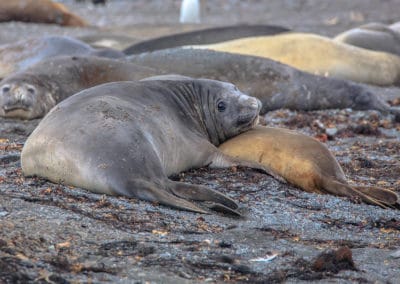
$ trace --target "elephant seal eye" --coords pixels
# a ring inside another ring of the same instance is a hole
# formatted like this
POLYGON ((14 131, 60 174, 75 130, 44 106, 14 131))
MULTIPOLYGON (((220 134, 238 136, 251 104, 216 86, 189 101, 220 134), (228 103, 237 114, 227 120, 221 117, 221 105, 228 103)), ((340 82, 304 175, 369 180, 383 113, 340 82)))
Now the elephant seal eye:
POLYGON ((6 93, 10 91, 10 87, 7 85, 5 86, 3 86, 2 91, 4 93, 6 93))
POLYGON ((27 90, 30 94, 34 94, 35 93, 35 89, 32 87, 28 87, 27 90))
POLYGON ((225 111, 226 107, 225 103, 221 101, 221 102, 218 103, 217 106, 219 112, 221 112, 225 111))

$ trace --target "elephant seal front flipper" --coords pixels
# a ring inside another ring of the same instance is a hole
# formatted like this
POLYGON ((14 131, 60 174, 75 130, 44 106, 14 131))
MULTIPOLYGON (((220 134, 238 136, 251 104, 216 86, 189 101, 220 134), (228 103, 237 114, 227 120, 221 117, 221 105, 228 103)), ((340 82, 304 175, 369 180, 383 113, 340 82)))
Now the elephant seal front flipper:
POLYGON ((206 166, 220 161, 223 155, 219 155, 218 145, 231 137, 253 128, 257 121, 261 105, 258 99, 243 94, 232 84, 207 79, 171 81, 114 82, 87 89, 63 101, 52 109, 28 138, 21 153, 21 164, 24 175, 29 176, 36 175, 57 183, 62 183, 87 189, 97 193, 119 195, 155 202, 177 208, 203 213, 208 212, 186 199, 213 202, 228 211, 237 215, 237 205, 232 199, 204 186, 186 184, 172 181, 168 177, 186 170, 206 166))

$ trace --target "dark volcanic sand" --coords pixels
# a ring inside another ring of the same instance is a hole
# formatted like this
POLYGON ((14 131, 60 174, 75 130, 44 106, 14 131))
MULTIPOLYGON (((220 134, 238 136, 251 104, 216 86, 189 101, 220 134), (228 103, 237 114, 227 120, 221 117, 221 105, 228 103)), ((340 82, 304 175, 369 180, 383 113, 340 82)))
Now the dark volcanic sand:
MULTIPOLYGON (((240 202, 245 217, 240 219, 219 215, 203 215, 173 210, 162 206, 132 199, 95 195, 84 190, 53 184, 37 178, 24 178, 21 174, 19 156, 23 143, 39 121, 17 121, 0 119, 0 265, 0 283, 97 283, 101 282, 118 283, 150 282, 159 283, 237 282, 262 283, 278 282, 297 283, 313 281, 323 283, 398 283, 400 276, 400 259, 389 256, 400 249, 400 212, 352 202, 345 198, 305 193, 291 186, 283 184, 259 172, 243 168, 220 170, 199 169, 182 174, 173 178, 199 184, 204 184, 225 193, 240 202), (356 271, 349 265, 335 275, 338 264, 331 271, 320 272, 312 270, 312 263, 316 256, 328 249, 336 249, 343 246, 351 248, 356 271), (253 261, 276 254, 275 259, 268 261, 253 261)), ((348 110, 301 112, 278 110, 265 116, 269 125, 294 129, 325 140, 325 129, 338 130, 326 143, 342 165, 351 183, 377 185, 400 192, 400 124, 374 111, 359 112, 348 110)), ((296 30, 317 32, 330 35, 363 22, 374 21, 395 22, 400 1, 316 1, 209 1, 207 3, 207 25, 218 25, 245 21, 285 25, 296 30)), ((193 26, 178 27, 175 23, 179 1, 111 1, 105 8, 65 1, 78 15, 86 15, 91 23, 102 28, 70 29, 46 25, 7 23, 0 25, 0 43, 43 33, 87 34, 100 30, 105 33, 115 32, 137 38, 144 38, 173 31, 193 28, 193 26), (153 9, 165 11, 163 15, 154 15, 153 9)))

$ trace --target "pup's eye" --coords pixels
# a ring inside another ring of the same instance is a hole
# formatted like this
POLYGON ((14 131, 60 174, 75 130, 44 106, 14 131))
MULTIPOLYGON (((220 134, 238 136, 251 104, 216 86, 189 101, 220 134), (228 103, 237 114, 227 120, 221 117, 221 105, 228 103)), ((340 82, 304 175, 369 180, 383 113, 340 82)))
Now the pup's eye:
POLYGON ((31 87, 28 87, 27 90, 30 94, 34 94, 35 93, 35 89, 31 87))
POLYGON ((2 91, 4 93, 9 92, 10 91, 10 87, 7 85, 5 86, 3 86, 2 91))
POLYGON ((226 107, 225 103, 221 101, 221 102, 218 103, 217 107, 219 112, 221 112, 225 111, 226 107))

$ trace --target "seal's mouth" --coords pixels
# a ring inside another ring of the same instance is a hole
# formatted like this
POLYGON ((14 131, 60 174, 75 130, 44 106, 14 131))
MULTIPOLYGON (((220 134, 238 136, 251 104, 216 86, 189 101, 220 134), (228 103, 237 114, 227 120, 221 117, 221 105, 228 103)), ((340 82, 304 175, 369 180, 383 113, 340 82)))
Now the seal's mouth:
POLYGON ((258 112, 257 114, 250 113, 252 114, 247 114, 241 115, 239 116, 236 122, 236 126, 238 127, 245 128, 249 128, 253 127, 258 124, 259 118, 258 112))
POLYGON ((18 111, 23 111, 27 112, 30 111, 30 107, 22 105, 14 105, 12 106, 3 106, 3 109, 5 113, 15 112, 18 111))

